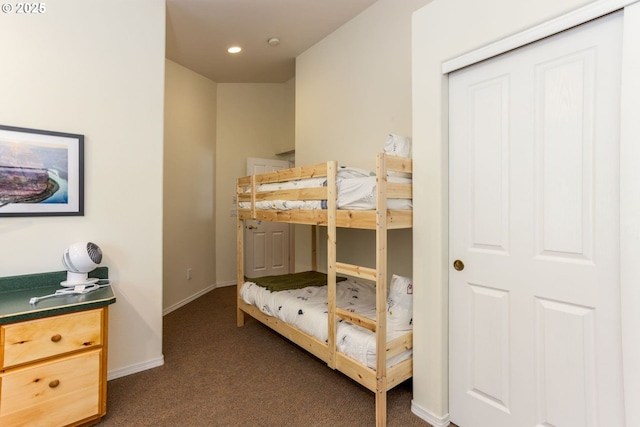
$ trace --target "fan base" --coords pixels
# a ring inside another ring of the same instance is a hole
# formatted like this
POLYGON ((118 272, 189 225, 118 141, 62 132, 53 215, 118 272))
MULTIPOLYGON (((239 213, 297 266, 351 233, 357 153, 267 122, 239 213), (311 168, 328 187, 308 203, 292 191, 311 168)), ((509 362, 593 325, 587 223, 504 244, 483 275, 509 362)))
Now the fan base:
POLYGON ((100 279, 96 278, 88 278, 85 280, 80 281, 70 280, 62 281, 59 285, 66 287, 72 287, 84 285, 88 285, 97 283, 100 279))

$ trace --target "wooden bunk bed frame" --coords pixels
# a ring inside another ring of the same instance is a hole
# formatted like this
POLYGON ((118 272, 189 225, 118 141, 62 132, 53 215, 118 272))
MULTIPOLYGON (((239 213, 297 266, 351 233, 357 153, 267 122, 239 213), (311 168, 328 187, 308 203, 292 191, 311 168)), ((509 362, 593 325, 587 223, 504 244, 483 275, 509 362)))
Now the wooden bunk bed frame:
POLYGON ((387 181, 388 172, 412 173, 412 159, 392 156, 380 152, 376 159, 376 210, 338 210, 336 206, 337 195, 336 185, 337 161, 242 177, 237 180, 237 202, 249 202, 251 208, 242 209, 238 203, 237 216, 237 326, 243 326, 245 313, 251 316, 324 361, 330 368, 338 370, 375 393, 376 423, 378 427, 386 426, 387 407, 386 392, 411 377, 413 373, 413 362, 412 357, 387 368, 387 359, 413 347, 413 333, 409 332, 387 343, 386 307, 387 299, 387 231, 393 229, 412 228, 413 214, 411 210, 387 210, 387 200, 393 198, 412 199, 412 184, 391 183, 387 181), (315 254, 316 226, 327 226, 328 330, 328 342, 323 342, 273 317, 266 315, 257 308, 244 302, 240 295, 240 289, 245 280, 244 271, 244 220, 258 220, 313 225, 312 250, 315 254), (376 230, 376 269, 336 262, 336 227, 376 230), (371 280, 376 283, 376 321, 336 307, 336 274, 371 280), (336 350, 336 329, 339 318, 376 333, 376 370, 370 369, 336 350), (262 210, 256 208, 256 202, 263 200, 327 200, 327 209, 299 210, 262 210), (257 187, 262 184, 318 177, 327 177, 327 187, 274 191, 256 191, 257 187))

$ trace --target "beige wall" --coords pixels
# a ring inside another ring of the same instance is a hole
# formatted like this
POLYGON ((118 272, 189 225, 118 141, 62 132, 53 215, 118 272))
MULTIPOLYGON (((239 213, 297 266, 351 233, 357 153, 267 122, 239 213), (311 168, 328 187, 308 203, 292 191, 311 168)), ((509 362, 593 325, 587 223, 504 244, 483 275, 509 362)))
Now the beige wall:
POLYGON ((216 83, 174 62, 167 59, 165 77, 164 173, 163 234, 163 279, 164 283, 163 308, 165 313, 181 306, 215 286, 216 272, 214 198, 214 176, 216 129, 216 104, 217 90, 216 83), (187 269, 191 269, 192 279, 187 278, 187 269))
POLYGON ((295 150, 295 78, 293 78, 283 84, 284 95, 283 119, 282 142, 279 149, 280 153, 292 150, 295 150))
POLYGON ((6 125, 83 134, 85 138, 85 215, 80 217, 33 217, 0 219, 0 276, 64 270, 60 261, 63 249, 75 241, 90 240, 98 244, 104 252, 103 265, 109 267, 117 301, 109 310, 109 374, 118 374, 142 365, 149 366, 162 363, 162 173, 165 3, 161 0, 97 0, 89 2, 78 0, 59 0, 46 3, 46 12, 40 15, 0 14, 0 51, 3 55, 0 70, 0 122, 6 125))
POLYGON ((337 160, 348 165, 373 170, 375 166, 375 154, 382 151, 386 135, 391 132, 401 135, 411 135, 411 13, 429 0, 379 0, 355 18, 298 57, 296 61, 296 160, 298 164, 308 164, 331 160, 337 160))
MULTIPOLYGON (((411 14, 429 0, 414 0, 408 1, 380 0, 362 13, 298 57, 296 61, 296 164, 310 164, 330 160, 338 160, 340 164, 374 170, 376 153, 382 152, 387 133, 411 136, 412 130, 411 97, 411 14)), ((339 261, 375 267, 374 233, 340 229, 338 236, 339 261)), ((410 230, 390 231, 389 239, 390 255, 389 272, 412 276, 412 243, 410 230)), ((301 271, 310 268, 309 249, 309 234, 298 227, 296 234, 296 270, 301 271)), ((326 247, 322 236, 319 240, 320 269, 326 268, 326 247)))
MULTIPOLYGON (((338 229, 336 238, 337 246, 337 261, 349 264, 375 268, 375 254, 376 236, 374 232, 367 230, 345 229, 338 229)), ((388 230, 388 252, 387 261, 388 281, 392 274, 397 274, 412 277, 412 229, 404 230, 388 230)), ((326 234, 326 228, 322 228, 319 234, 318 251, 318 270, 326 271, 327 262, 326 234)), ((305 244, 301 257, 308 256, 305 244)), ((302 266, 296 271, 302 271, 302 266)), ((304 269, 309 269, 305 265, 304 269)))
POLYGON ((521 0, 495 0, 480 2, 469 0, 435 0, 414 14, 413 25, 413 115, 414 159, 418 165, 414 177, 414 218, 419 218, 414 227, 414 281, 426 284, 415 288, 414 303, 421 308, 414 311, 415 332, 414 337, 414 409, 428 413, 438 419, 444 419, 448 413, 448 353, 447 324, 448 312, 447 181, 447 78, 441 74, 441 64, 445 61, 574 9, 589 2, 585 0, 543 0, 532 2, 521 0))
POLYGON ((215 209, 216 221, 216 281, 218 285, 234 284, 236 280, 236 218, 230 215, 230 211, 234 209, 235 182, 237 177, 246 175, 246 158, 251 157, 277 159, 276 154, 293 148, 294 80, 284 83, 261 83, 251 84, 219 83, 217 93, 217 131, 215 172, 216 180, 216 205, 215 209))

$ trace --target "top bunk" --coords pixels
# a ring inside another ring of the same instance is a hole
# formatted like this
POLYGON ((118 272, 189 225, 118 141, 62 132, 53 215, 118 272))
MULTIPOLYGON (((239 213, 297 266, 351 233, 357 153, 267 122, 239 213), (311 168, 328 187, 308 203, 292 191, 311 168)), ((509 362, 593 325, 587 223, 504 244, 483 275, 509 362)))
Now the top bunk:
POLYGON ((340 167, 336 161, 332 161, 242 177, 237 179, 237 215, 240 220, 257 220, 326 226, 335 223, 337 227, 365 229, 374 229, 381 227, 391 229, 412 228, 412 158, 396 156, 380 152, 376 159, 376 173, 348 167, 340 167))

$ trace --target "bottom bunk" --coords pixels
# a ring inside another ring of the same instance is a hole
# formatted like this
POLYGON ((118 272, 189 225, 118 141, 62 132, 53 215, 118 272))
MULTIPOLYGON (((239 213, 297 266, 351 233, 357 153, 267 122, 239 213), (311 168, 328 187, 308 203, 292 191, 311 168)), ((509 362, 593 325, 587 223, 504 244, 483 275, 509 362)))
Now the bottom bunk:
MULTIPOLYGON (((335 349, 328 344, 328 321, 327 286, 320 283, 327 278, 319 272, 295 273, 290 281, 285 276, 257 279, 243 283, 238 293, 238 325, 242 326, 245 313, 263 323, 376 394, 377 417, 386 418, 386 392, 412 376, 412 281, 405 277, 394 275, 389 286, 386 321, 387 339, 386 348, 382 351, 376 350, 376 334, 365 326, 359 326, 344 319, 337 319, 335 333, 335 349), (376 371, 377 357, 386 357, 386 367, 380 376, 376 371), (314 282, 311 286, 300 278, 300 274, 314 282)), ((344 313, 355 313, 354 319, 365 317, 375 322, 376 312, 376 291, 373 284, 350 278, 340 278, 336 286, 336 307, 344 313)))

